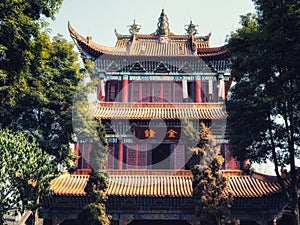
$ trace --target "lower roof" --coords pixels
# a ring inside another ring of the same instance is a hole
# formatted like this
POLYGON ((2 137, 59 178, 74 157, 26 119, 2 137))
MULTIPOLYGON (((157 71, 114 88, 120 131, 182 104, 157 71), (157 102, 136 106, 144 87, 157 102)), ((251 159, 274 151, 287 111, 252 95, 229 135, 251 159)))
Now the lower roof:
MULTIPOLYGON (((192 197, 192 176, 191 172, 187 170, 175 171, 145 170, 108 170, 109 178, 109 186, 107 192, 107 196, 124 197, 192 197)), ((253 197, 255 198, 272 195, 280 192, 280 186, 274 177, 265 175, 264 174, 254 173, 251 175, 247 175, 239 170, 224 170, 223 172, 229 179, 229 187, 235 197, 246 198, 253 197)), ((89 178, 88 171, 84 171, 80 170, 73 174, 66 173, 55 179, 51 183, 51 188, 55 195, 68 196, 84 196, 85 194, 84 189, 89 178)))
POLYGON ((122 103, 124 102, 101 102, 92 106, 92 114, 95 118, 100 119, 151 119, 155 118, 156 119, 223 119, 227 117, 224 103, 154 103, 132 102, 122 103))

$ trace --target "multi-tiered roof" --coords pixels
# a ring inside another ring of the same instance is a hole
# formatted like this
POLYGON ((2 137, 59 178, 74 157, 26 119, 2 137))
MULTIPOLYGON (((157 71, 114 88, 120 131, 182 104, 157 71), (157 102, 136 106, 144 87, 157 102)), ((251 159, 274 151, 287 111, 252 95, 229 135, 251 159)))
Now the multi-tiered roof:
MULTIPOLYGON (((157 30, 151 34, 139 34, 141 26, 134 22, 130 27, 128 35, 123 35, 115 31, 117 41, 114 47, 104 46, 94 43, 91 37, 85 38, 76 32, 69 22, 68 28, 83 57, 93 59, 100 79, 106 76, 107 80, 112 78, 128 82, 128 76, 132 82, 139 76, 144 76, 151 81, 161 80, 172 77, 171 81, 183 81, 182 77, 195 83, 200 80, 213 80, 219 82, 218 88, 222 87, 220 79, 226 79, 228 88, 230 84, 228 80, 230 73, 230 54, 225 47, 210 47, 210 34, 203 36, 198 36, 196 26, 191 21, 187 26, 185 35, 176 35, 171 32, 167 16, 163 9, 157 23, 157 30)), ((186 220, 192 222, 197 220, 194 214, 194 205, 192 195, 192 176, 190 171, 154 170, 119 170, 108 170, 110 184, 107 191, 108 198, 108 210, 113 216, 115 220, 119 220, 126 224, 135 219, 157 219, 186 220)), ((209 120, 218 120, 226 118, 226 112, 222 103, 197 101, 193 102, 165 102, 121 101, 108 102, 102 101, 92 109, 92 113, 96 119, 107 120, 113 119, 124 120, 144 120, 155 119, 174 120, 183 118, 209 120)), ((281 198, 281 188, 276 178, 257 173, 245 173, 239 170, 223 171, 229 179, 229 189, 233 192, 235 199, 231 210, 233 218, 239 218, 243 220, 264 222, 272 220, 285 205, 281 198)), ((84 190, 89 178, 89 172, 81 170, 73 174, 66 173, 51 182, 51 187, 54 193, 52 197, 43 200, 43 216, 47 218, 75 218, 80 211, 90 200, 84 190), (63 215, 60 209, 65 210, 63 215)), ((285 184, 289 185, 288 178, 285 184)))
POLYGON ((171 33, 167 16, 164 10, 162 10, 157 26, 157 30, 151 34, 139 34, 140 28, 141 27, 134 22, 129 29, 130 35, 125 35, 119 34, 115 29, 115 33, 117 40, 115 47, 111 47, 103 46, 93 42, 91 37, 85 38, 76 32, 69 22, 68 26, 71 37, 76 41, 77 45, 84 55, 96 58, 105 54, 109 55, 146 56, 189 56, 196 55, 202 58, 211 59, 217 59, 228 58, 230 54, 224 47, 218 47, 210 48, 210 38, 211 34, 204 36, 197 36, 197 31, 196 26, 190 20, 190 24, 187 27, 185 35, 176 35, 171 33))
MULTIPOLYGON (((92 37, 84 37, 75 31, 69 22, 68 25, 70 33, 84 58, 90 58, 94 60, 96 72, 105 71, 106 75, 110 74, 116 77, 121 74, 126 75, 130 74, 132 79, 136 75, 150 74, 152 80, 157 79, 157 75, 173 75, 173 80, 182 79, 182 77, 196 77, 197 75, 215 77, 221 75, 227 81, 229 80, 230 72, 230 67, 229 52, 224 46, 218 47, 210 47, 210 34, 202 36, 198 36, 196 27, 191 20, 186 27, 186 34, 182 35, 173 34, 170 29, 168 19, 165 10, 162 10, 158 20, 156 31, 150 34, 140 34, 140 30, 141 26, 134 21, 129 27, 129 35, 120 34, 115 30, 117 40, 114 47, 103 46, 92 41, 92 37)), ((192 103, 175 104, 155 103, 144 104, 132 103, 117 103, 119 102, 110 103, 102 102, 101 106, 96 105, 93 110, 93 115, 99 119, 108 119, 112 118, 124 119, 149 119, 153 118, 162 119, 181 119, 186 118, 199 119, 222 119, 226 118, 226 113, 224 108, 224 104, 214 103, 208 103, 204 104, 192 103)), ((226 82, 225 92, 227 92, 231 82, 226 82)))

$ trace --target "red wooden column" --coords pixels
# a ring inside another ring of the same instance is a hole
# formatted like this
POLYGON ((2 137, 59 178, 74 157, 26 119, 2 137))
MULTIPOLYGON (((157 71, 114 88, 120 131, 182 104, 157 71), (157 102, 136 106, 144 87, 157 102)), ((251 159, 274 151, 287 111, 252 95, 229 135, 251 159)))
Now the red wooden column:
POLYGON ((123 141, 120 140, 118 143, 118 169, 122 170, 123 164, 123 141))
POLYGON ((197 103, 202 102, 201 95, 201 81, 199 76, 196 76, 195 85, 195 102, 197 103))
MULTIPOLYGON (((79 143, 78 142, 74 144, 74 149, 76 157, 77 156, 79 156, 79 143)), ((78 167, 78 159, 76 159, 75 163, 75 167, 79 168, 78 167)))
POLYGON ((159 102, 163 102, 164 100, 164 96, 163 87, 163 83, 159 83, 160 87, 160 93, 159 102))
POLYGON ((139 154, 139 147, 137 143, 136 146, 136 157, 135 168, 138 169, 139 156, 138 152, 139 154))
POLYGON ((105 97, 105 83, 104 79, 100 79, 98 85, 98 94, 97 99, 100 101, 104 101, 105 97))
POLYGON ((225 90, 225 84, 224 77, 223 75, 219 75, 219 84, 218 97, 218 101, 226 100, 225 99, 225 95, 226 97, 225 90))
POLYGON ((231 167, 230 165, 231 168, 229 169, 234 170, 235 168, 235 160, 231 155, 231 160, 230 161, 231 167))
POLYGON ((182 98, 183 102, 187 102, 189 97, 188 94, 188 89, 187 80, 183 79, 182 82, 182 98))
POLYGON ((128 102, 128 76, 126 75, 124 75, 122 81, 122 94, 121 101, 124 102, 128 102))

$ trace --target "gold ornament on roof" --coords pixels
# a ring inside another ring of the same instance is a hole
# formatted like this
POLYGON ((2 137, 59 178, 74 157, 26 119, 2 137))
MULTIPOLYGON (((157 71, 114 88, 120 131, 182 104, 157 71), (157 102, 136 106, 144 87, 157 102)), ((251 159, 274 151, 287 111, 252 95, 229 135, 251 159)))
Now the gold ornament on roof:
POLYGON ((130 26, 129 30, 130 34, 132 34, 133 35, 138 33, 141 27, 142 26, 137 24, 136 25, 135 20, 133 20, 133 24, 132 25, 128 25, 129 28, 130 26))
POLYGON ((155 34, 161 36, 167 36, 171 34, 170 31, 169 25, 168 18, 163 8, 162 11, 158 20, 159 20, 157 24, 157 29, 155 33, 155 34))
POLYGON ((184 26, 187 26, 187 29, 185 29, 188 35, 193 36, 191 35, 196 35, 198 32, 196 28, 198 25, 193 24, 192 21, 193 20, 190 20, 190 24, 184 26))

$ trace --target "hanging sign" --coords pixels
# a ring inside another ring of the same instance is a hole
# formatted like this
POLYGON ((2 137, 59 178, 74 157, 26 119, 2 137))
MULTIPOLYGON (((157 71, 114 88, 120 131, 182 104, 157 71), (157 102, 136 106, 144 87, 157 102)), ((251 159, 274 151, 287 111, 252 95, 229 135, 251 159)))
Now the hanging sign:
POLYGON ((154 126, 148 127, 150 126, 136 126, 134 129, 134 136, 138 139, 143 140, 147 139, 150 141, 159 141, 170 142, 179 141, 181 133, 181 127, 179 126, 170 126, 164 127, 154 126))

